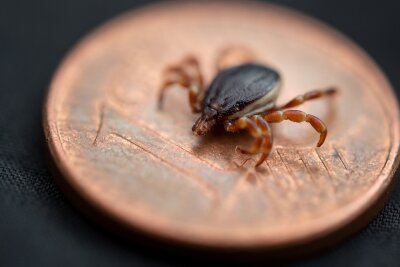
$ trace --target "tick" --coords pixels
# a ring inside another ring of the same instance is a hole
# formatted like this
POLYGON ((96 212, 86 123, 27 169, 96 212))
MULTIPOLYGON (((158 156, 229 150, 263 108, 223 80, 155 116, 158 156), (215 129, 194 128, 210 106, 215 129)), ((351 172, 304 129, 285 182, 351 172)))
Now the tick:
POLYGON ((225 130, 229 132, 235 132, 246 129, 256 141, 248 148, 237 147, 241 153, 252 155, 262 153, 256 164, 257 167, 266 160, 272 149, 273 139, 270 123, 277 123, 287 120, 298 123, 305 122, 309 123, 320 135, 317 148, 323 144, 327 135, 327 128, 323 121, 313 115, 297 110, 289 110, 298 106, 309 100, 332 95, 336 92, 335 88, 313 90, 296 97, 284 105, 278 107, 275 103, 279 95, 281 86, 281 80, 278 72, 266 66, 253 62, 251 54, 248 50, 226 49, 217 59, 218 73, 209 86, 205 87, 198 60, 191 56, 187 57, 181 62, 166 69, 165 76, 159 95, 159 105, 161 109, 166 89, 176 85, 188 90, 189 94, 189 101, 192 111, 201 115, 192 127, 193 133, 198 136, 206 135, 216 124, 223 124, 225 130), (235 65, 226 66, 226 62, 232 61, 232 57, 237 61, 235 65))

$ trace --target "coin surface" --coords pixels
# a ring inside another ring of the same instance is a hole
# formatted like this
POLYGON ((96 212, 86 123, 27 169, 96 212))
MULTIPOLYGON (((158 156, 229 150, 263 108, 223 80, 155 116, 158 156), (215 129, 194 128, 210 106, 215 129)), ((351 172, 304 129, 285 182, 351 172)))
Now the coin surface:
POLYGON ((151 235, 186 244, 225 249, 280 248, 317 242, 329 236, 344 235, 370 219, 376 214, 393 182, 393 175, 398 165, 399 137, 399 116, 396 98, 383 74, 365 53, 339 33, 313 19, 277 6, 248 2, 207 2, 203 3, 183 2, 159 4, 128 13, 108 23, 88 36, 72 51, 59 68, 51 84, 44 114, 45 131, 51 156, 62 176, 56 178, 69 195, 79 199, 78 206, 89 204, 93 210, 118 223, 126 230, 139 230, 151 235), (327 140, 321 148, 315 148, 319 136, 308 125, 285 122, 273 125, 274 149, 267 161, 257 169, 253 168, 258 156, 242 165, 249 157, 235 152, 236 145, 246 145, 253 140, 246 134, 232 134, 217 130, 204 137, 195 137, 190 130, 198 115, 191 114, 186 92, 178 88, 169 90, 163 110, 157 110, 157 96, 164 68, 188 55, 198 57, 207 84, 216 75, 215 61, 221 51, 231 46, 241 46, 253 51, 257 61, 278 70, 284 80, 278 105, 312 89, 334 85, 339 88, 338 96, 308 102, 298 109, 317 116, 326 122, 329 130, 327 140))

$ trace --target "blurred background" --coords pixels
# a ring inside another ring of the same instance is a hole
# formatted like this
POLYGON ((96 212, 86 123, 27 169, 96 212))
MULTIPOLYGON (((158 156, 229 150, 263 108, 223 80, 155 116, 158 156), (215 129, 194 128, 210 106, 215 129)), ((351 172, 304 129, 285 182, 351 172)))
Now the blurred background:
MULTIPOLYGON (((124 11, 157 1, 132 0, 114 1, 92 0, 45 0, 27 1, 2 0, 0 7, 0 266, 93 266, 148 266, 195 265, 193 258, 180 254, 167 255, 160 251, 143 247, 139 244, 128 244, 116 238, 86 219, 69 204, 52 180, 46 164, 44 138, 42 129, 41 110, 45 95, 54 70, 65 55, 77 41, 100 24, 124 11)), ((274 2, 304 12, 332 26, 346 35, 364 49, 383 69, 399 96, 400 92, 400 1, 381 1, 283 0, 274 2)), ((387 205, 374 221, 359 233, 334 248, 292 263, 293 266, 335 266, 339 265, 364 266, 398 266, 400 259, 400 186, 397 185, 387 205)), ((196 260, 196 265, 204 265, 203 261, 196 260)))

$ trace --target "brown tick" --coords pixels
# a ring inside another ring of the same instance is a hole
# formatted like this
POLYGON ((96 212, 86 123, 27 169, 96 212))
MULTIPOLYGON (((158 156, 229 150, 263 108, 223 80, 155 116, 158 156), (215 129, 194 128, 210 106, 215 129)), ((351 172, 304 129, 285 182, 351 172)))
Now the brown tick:
POLYGON ((237 49, 227 49, 222 53, 217 61, 219 72, 208 87, 204 87, 203 80, 198 61, 193 57, 188 57, 179 64, 166 68, 166 76, 159 95, 159 106, 161 107, 165 90, 176 84, 189 91, 189 100, 192 112, 202 114, 192 127, 194 135, 204 135, 209 132, 211 128, 217 124, 223 123, 225 130, 229 132, 236 132, 243 129, 247 129, 255 141, 250 148, 244 148, 238 147, 239 151, 245 154, 252 154, 263 153, 255 166, 258 166, 265 161, 271 151, 273 139, 269 123, 277 123, 286 120, 299 123, 307 122, 321 135, 317 144, 319 148, 324 142, 327 135, 327 127, 319 118, 298 110, 286 110, 300 105, 306 101, 328 95, 332 95, 337 91, 333 88, 328 88, 321 90, 313 90, 297 97, 282 106, 276 106, 275 102, 280 92, 280 76, 278 72, 265 66, 251 62, 252 57, 249 51, 237 49), (232 56, 236 61, 234 66, 227 67, 226 62, 232 61, 232 56))

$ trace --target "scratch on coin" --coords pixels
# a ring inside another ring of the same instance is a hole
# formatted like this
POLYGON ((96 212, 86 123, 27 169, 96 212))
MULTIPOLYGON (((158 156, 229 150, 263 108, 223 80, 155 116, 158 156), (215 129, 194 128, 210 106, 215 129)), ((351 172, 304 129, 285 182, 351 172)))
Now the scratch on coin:
POLYGON ((167 146, 167 144, 164 144, 162 148, 160 149, 159 154, 161 155, 163 153, 167 146))
POLYGON ((226 170, 214 164, 199 157, 191 151, 181 146, 168 138, 167 138, 156 131, 154 130, 146 124, 140 121, 135 121, 137 124, 153 134, 157 136, 161 139, 171 144, 188 153, 194 157, 195 158, 204 163, 210 167, 217 171, 226 171, 226 170))
POLYGON ((307 171, 307 172, 309 175, 313 183, 314 182, 315 184, 315 178, 313 174, 308 165, 301 154, 299 150, 296 150, 297 153, 300 159, 305 167, 305 168, 307 171))
MULTIPOLYGON (((261 190, 265 199, 266 199, 267 204, 270 204, 269 207, 272 210, 276 213, 279 213, 279 202, 275 195, 277 193, 276 190, 269 190, 271 189, 268 185, 267 187, 267 183, 261 175, 257 172, 254 173, 255 176, 258 180, 260 184, 261 190)), ((270 171, 268 165, 268 170, 270 171)))
POLYGON ((64 147, 64 143, 62 142, 62 138, 60 132, 58 123, 55 124, 56 129, 56 133, 60 143, 62 151, 65 153, 66 153, 66 151, 64 147))
POLYGON ((226 196, 220 209, 223 210, 228 211, 230 207, 231 208, 235 201, 237 196, 236 192, 241 188, 248 175, 254 171, 251 169, 247 169, 244 173, 237 178, 233 187, 230 192, 226 196))
POLYGON ((156 158, 169 167, 180 172, 185 174, 194 179, 191 180, 194 181, 214 200, 218 200, 218 193, 216 189, 208 183, 201 177, 177 166, 168 161, 156 154, 151 151, 144 146, 118 133, 112 132, 114 133, 109 133, 120 138, 132 144, 137 147, 143 151, 156 158))
POLYGON ((283 158, 281 154, 280 149, 277 148, 276 151, 281 161, 285 167, 290 178, 291 184, 294 185, 296 184, 294 175, 287 164, 286 163, 283 158))
POLYGON ((338 157, 342 163, 346 170, 350 170, 349 169, 348 165, 341 152, 336 148, 335 149, 336 153, 338 157))
POLYGON ((328 175, 331 180, 333 180, 333 177, 329 168, 325 160, 321 154, 320 153, 319 149, 317 148, 315 148, 315 151, 324 167, 327 172, 328 175))
POLYGON ((274 172, 273 172, 269 162, 269 160, 266 161, 267 168, 269 172, 275 180, 276 178, 277 180, 277 178, 274 172))
POLYGON ((104 103, 101 103, 100 106, 100 116, 99 116, 100 118, 99 125, 96 132, 96 135, 92 144, 95 145, 97 144, 97 140, 100 133, 102 129, 104 120, 104 103))

